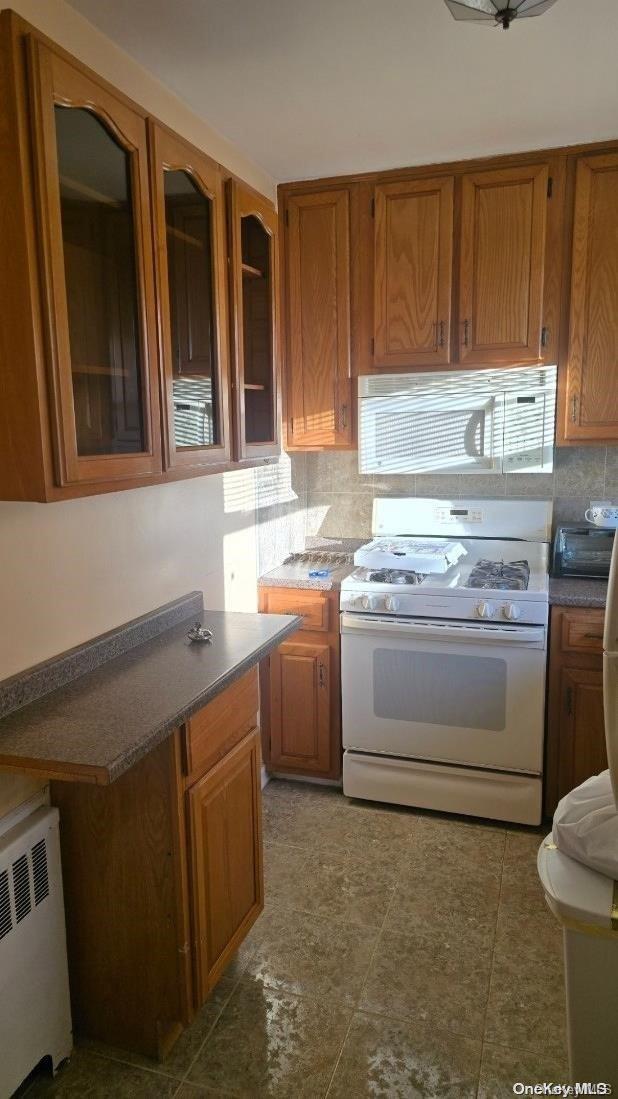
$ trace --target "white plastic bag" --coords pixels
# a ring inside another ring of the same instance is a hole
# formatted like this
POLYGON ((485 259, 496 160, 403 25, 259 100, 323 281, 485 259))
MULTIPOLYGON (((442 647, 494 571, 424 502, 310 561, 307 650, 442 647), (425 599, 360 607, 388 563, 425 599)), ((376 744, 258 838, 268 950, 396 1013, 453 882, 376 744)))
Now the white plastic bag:
POLYGON ((613 879, 618 881, 618 810, 615 803, 609 771, 607 770, 589 779, 563 797, 558 805, 553 818, 553 840, 559 850, 589 867, 613 879))

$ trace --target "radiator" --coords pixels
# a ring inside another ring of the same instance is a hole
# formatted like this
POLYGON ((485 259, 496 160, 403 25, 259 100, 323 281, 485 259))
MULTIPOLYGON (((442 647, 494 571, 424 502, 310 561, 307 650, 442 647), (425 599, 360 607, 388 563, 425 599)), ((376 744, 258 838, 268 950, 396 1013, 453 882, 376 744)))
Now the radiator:
POLYGON ((43 806, 3 832, 0 820, 0 1096, 10 1096, 42 1058, 49 1057, 54 1074, 60 1062, 71 1055, 72 1039, 59 839, 59 815, 57 809, 43 806))

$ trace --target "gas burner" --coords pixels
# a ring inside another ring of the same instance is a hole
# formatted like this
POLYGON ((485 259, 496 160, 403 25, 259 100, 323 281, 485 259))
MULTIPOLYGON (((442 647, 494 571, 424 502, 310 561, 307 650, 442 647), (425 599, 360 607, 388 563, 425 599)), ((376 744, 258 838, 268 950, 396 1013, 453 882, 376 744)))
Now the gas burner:
POLYGON ((472 569, 465 586, 469 588, 501 590, 514 590, 522 591, 528 588, 530 572, 528 561, 524 560, 508 562, 480 559, 472 569))
POLYGON ((424 578, 423 574, 408 570, 399 570, 383 569, 381 570, 368 570, 366 574, 366 579, 371 582, 399 585, 418 585, 424 578))

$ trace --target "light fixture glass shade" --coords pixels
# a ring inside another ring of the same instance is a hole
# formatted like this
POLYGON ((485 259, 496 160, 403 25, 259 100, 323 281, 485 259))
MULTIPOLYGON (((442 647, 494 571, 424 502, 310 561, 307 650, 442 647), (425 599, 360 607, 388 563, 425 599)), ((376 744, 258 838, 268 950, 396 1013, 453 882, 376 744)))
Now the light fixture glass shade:
POLYGON ((507 30, 512 21, 518 18, 537 16, 542 14, 554 4, 557 0, 444 0, 454 18, 463 21, 470 21, 492 26, 501 26, 507 30))

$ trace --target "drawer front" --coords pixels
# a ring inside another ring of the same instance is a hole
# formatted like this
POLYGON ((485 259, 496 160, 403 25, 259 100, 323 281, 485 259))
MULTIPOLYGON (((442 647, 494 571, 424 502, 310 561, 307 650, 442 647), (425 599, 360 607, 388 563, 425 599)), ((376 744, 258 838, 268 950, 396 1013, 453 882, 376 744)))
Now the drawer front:
POLYGON ((288 614, 293 614, 303 618, 301 629, 316 632, 328 632, 330 627, 329 605, 329 598, 314 592, 280 590, 271 589, 266 592, 266 610, 271 613, 288 614))
POLYGON ((259 705, 258 670, 256 666, 234 683, 225 691, 191 717, 185 725, 185 773, 194 777, 203 774, 224 756, 256 725, 259 705))
POLYGON ((604 610, 588 609, 590 610, 566 611, 562 613, 561 640, 561 646, 564 651, 591 652, 602 652, 603 645, 604 610))

